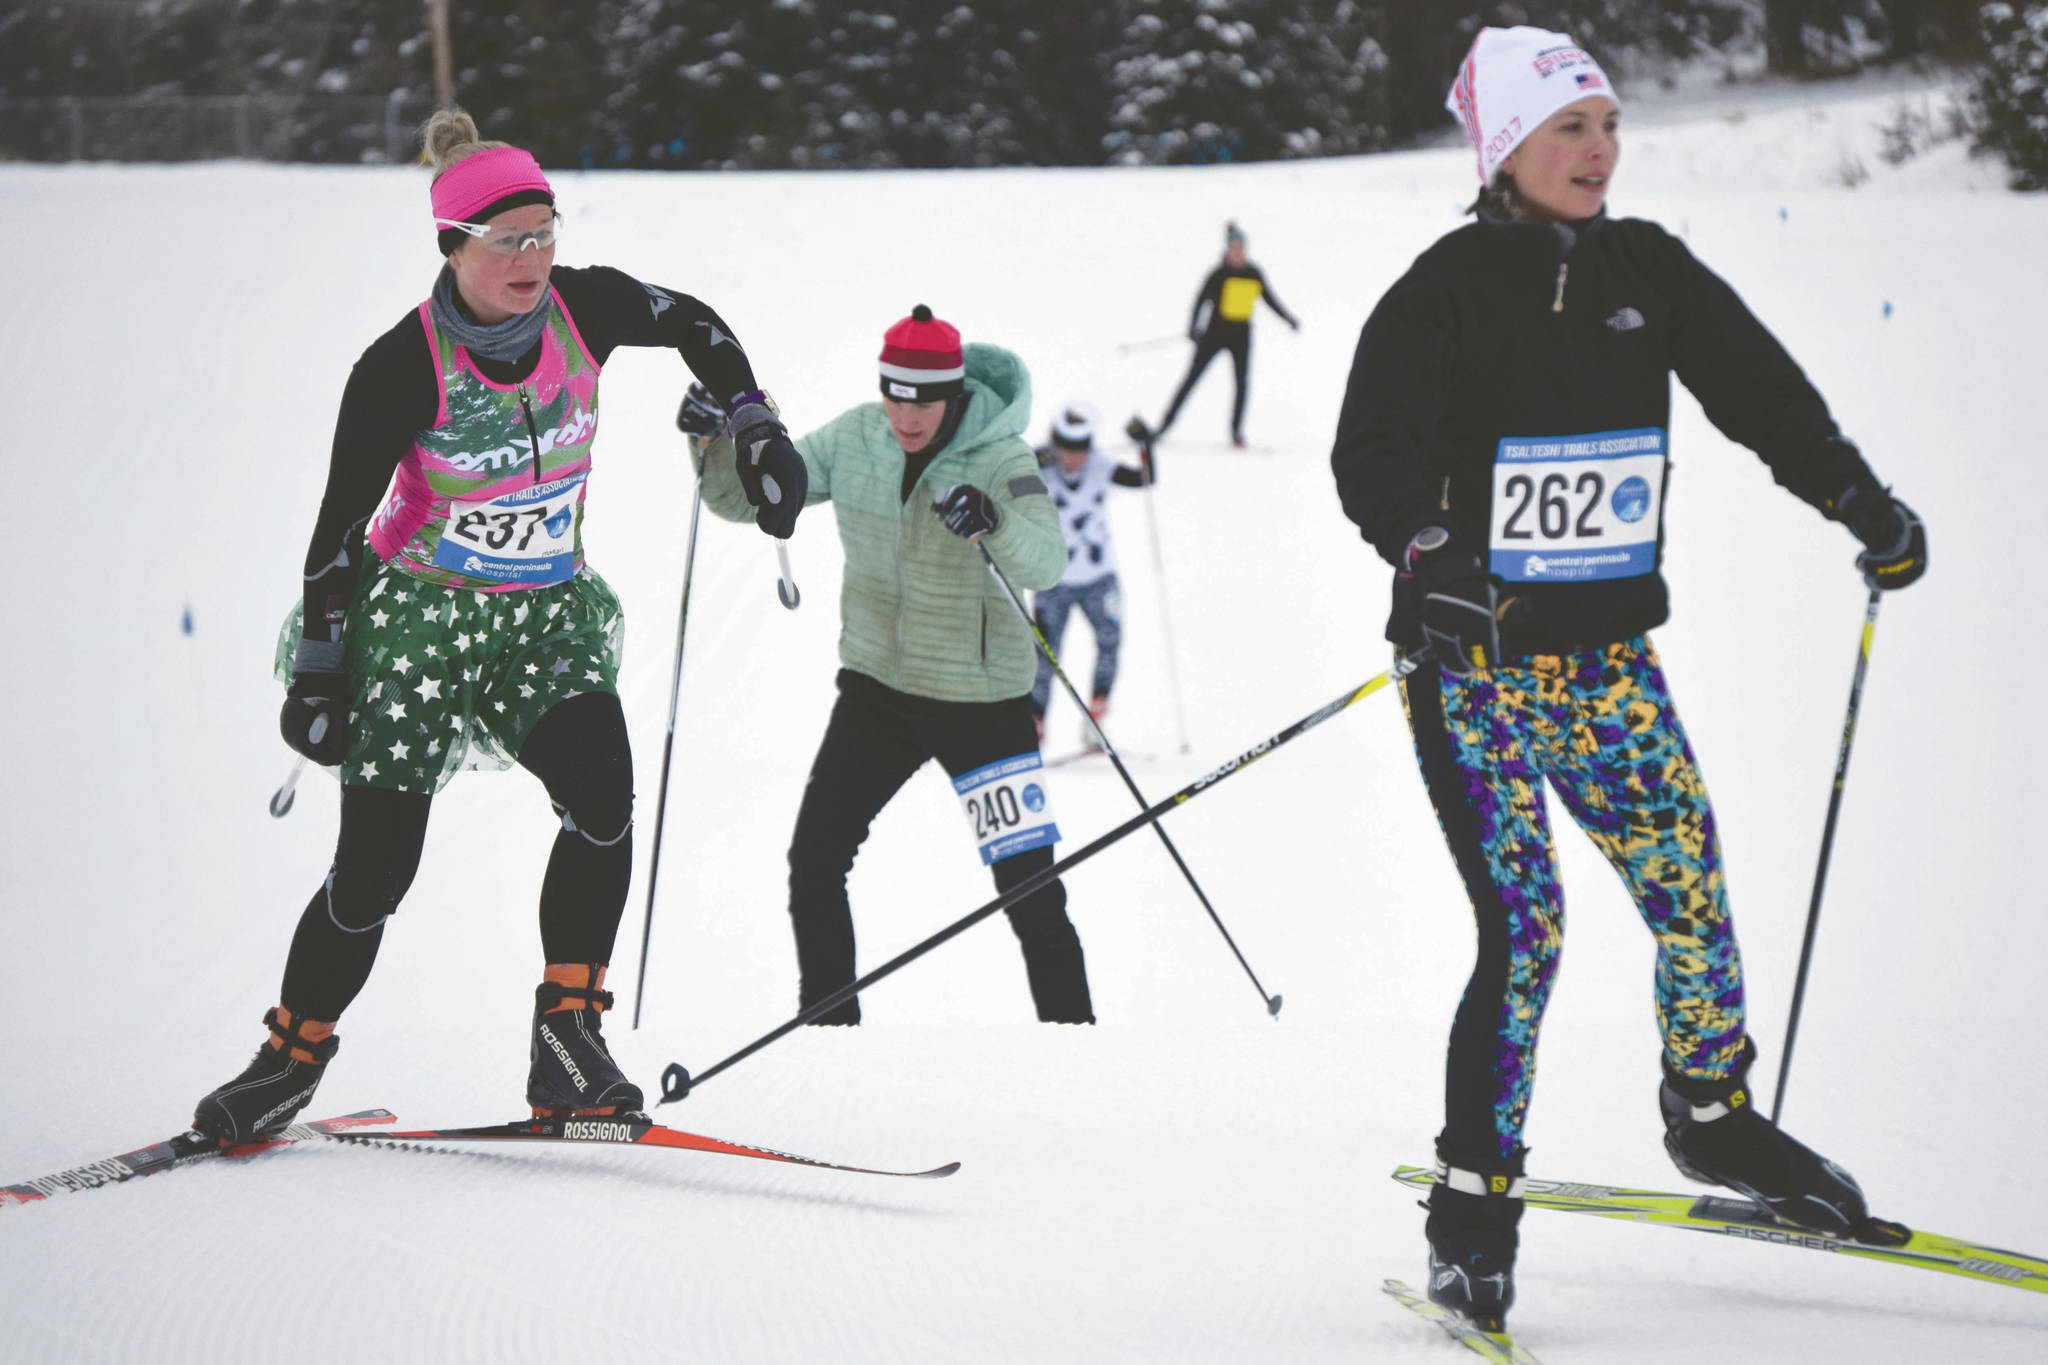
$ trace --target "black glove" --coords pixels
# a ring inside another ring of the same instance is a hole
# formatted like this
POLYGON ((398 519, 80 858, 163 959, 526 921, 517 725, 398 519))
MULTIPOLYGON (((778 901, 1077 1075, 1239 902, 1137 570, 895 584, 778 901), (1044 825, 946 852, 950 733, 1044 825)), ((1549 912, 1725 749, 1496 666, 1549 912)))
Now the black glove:
POLYGON ((321 766, 337 766, 346 755, 349 737, 347 719, 352 692, 343 660, 343 645, 301 639, 294 661, 294 673, 280 715, 280 732, 290 748, 321 766))
POLYGON ((683 399, 676 417, 676 424, 679 430, 690 436, 707 439, 714 437, 725 428, 727 417, 726 409, 700 383, 692 382, 683 399))
POLYGON ((1855 563, 1872 589, 1893 590, 1908 586, 1919 579, 1927 568, 1927 545, 1924 525, 1912 510, 1885 490, 1871 485, 1850 488, 1836 502, 1837 517, 1866 547, 1855 563))
POLYGON ((766 533, 779 539, 790 538, 807 495, 808 477, 806 468, 779 418, 770 407, 765 394, 757 391, 737 397, 729 423, 735 446, 736 469, 749 504, 759 509, 756 524, 766 533))
POLYGON ((1411 548, 1410 559, 1417 613, 1424 638, 1443 670, 1462 677, 1493 666, 1504 658, 1502 625, 1527 620, 1527 604, 1523 599, 1505 596, 1502 580, 1489 574, 1477 556, 1457 549, 1445 541, 1438 548, 1417 552, 1411 548))
POLYGON ((971 541, 994 531, 1000 523, 1000 515, 991 498, 982 490, 971 485, 960 485, 947 490, 934 505, 935 511, 951 532, 971 541))

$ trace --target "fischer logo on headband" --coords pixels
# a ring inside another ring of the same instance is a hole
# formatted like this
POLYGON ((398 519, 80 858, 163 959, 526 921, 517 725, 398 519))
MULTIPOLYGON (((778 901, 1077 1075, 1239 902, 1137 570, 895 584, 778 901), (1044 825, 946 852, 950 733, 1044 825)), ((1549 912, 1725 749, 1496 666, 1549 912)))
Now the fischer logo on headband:
POLYGON ((1612 87, 1596 61, 1566 35, 1528 26, 1509 28, 1482 28, 1467 54, 1445 102, 1445 108, 1459 119, 1474 148, 1480 180, 1490 185, 1502 162, 1541 124, 1564 107, 1594 94, 1618 103, 1612 87))

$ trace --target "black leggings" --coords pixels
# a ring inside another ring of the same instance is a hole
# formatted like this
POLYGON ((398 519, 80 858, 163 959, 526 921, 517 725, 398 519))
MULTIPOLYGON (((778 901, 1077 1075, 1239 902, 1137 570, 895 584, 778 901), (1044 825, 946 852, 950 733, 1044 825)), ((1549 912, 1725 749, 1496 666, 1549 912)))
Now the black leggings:
MULTIPOLYGON (((624 716, 616 695, 587 692, 553 707, 531 731, 517 761, 542 781, 563 826, 556 836, 540 894, 539 919, 545 961, 552 963, 608 963, 629 889, 632 861, 632 765, 624 716)), ((433 797, 361 786, 343 786, 339 840, 332 868, 302 914, 285 967, 279 1001, 297 1017, 328 1022, 338 1019, 367 981, 378 950, 385 918, 396 911, 418 868, 433 797)))
MULTIPOLYGON (((840 692, 805 790, 789 855, 791 915, 799 959, 801 1004, 807 1007, 855 979, 855 943, 845 880, 874 818, 918 768, 933 757, 954 777, 1003 758, 1037 751, 1035 729, 1027 696, 991 703, 954 703, 911 696, 849 669, 838 674, 840 692)), ((1045 1022, 1094 1022, 1082 947, 1066 913, 1064 886, 1056 879, 1005 911, 1020 944, 1038 1017, 1045 1022)), ((1006 891, 1053 865, 1053 849, 1044 846, 998 861, 990 869, 999 891, 1006 891)), ((857 998, 827 1014, 820 1022, 853 1024, 860 1018, 857 998)))
POLYGON ((1236 387, 1231 426, 1232 440, 1241 440, 1245 407, 1247 402, 1250 341, 1250 325, 1222 323, 1211 327, 1199 340, 1188 370, 1159 426, 1157 434, 1163 435, 1171 426, 1188 395, 1217 354, 1228 349, 1233 357, 1236 387))

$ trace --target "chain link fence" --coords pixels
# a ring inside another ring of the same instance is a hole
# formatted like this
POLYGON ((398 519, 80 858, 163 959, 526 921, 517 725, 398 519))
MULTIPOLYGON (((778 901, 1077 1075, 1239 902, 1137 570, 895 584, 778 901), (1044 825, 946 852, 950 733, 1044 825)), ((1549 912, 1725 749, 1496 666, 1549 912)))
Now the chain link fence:
POLYGON ((433 99, 395 92, 389 97, 333 95, 168 96, 0 98, 0 160, 49 162, 80 161, 164 162, 230 159, 356 164, 406 161, 414 155, 413 131, 433 110, 433 99))

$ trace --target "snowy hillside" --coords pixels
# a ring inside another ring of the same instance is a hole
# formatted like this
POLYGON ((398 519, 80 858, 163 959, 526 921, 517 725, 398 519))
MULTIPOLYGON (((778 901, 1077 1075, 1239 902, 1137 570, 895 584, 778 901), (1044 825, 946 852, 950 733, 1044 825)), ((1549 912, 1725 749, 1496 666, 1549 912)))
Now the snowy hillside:
MULTIPOLYGON (((1471 915, 1426 803, 1395 698, 1380 694, 1199 798, 1166 824, 1283 1013, 1273 1021, 1154 838, 1131 837, 1068 878, 1101 1026, 1038 1027, 1008 929, 985 924, 872 989, 863 1029, 798 1032, 657 1115, 694 1131, 867 1165, 964 1164, 948 1181, 902 1182, 687 1153, 558 1148, 424 1153, 316 1145, 10 1210, 0 1220, 0 1357, 10 1361, 1445 1362, 1464 1353, 1377 1292, 1385 1276, 1421 1280, 1423 1216, 1387 1173, 1431 1155, 1449 1019, 1471 960, 1471 915)), ((20 1180, 169 1135, 258 1042, 296 919, 332 852, 337 790, 312 774, 282 821, 263 802, 287 771, 269 652, 297 583, 341 386, 358 351, 425 295, 436 266, 421 172, 226 165, 4 167, 15 512, 5 543, 6 876, 0 910, 11 1009, 0 1078, 0 1181, 20 1180)), ((2045 746, 2033 685, 2048 666, 2036 582, 2048 201, 2013 197, 1953 142, 1895 168, 1876 153, 1903 97, 1801 91, 1653 112, 1627 139, 1611 208, 1679 230, 1787 342, 1876 467, 1929 523, 1933 572, 1883 609, 1788 1098, 1788 1128, 1856 1171, 1880 1213, 1992 1244, 2048 1253, 2037 798, 2045 746)), ((1471 198, 1470 155, 1450 149, 1359 160, 1199 170, 716 175, 560 174, 565 264, 607 263, 706 299, 734 325, 799 433, 872 396, 880 332, 918 301, 1029 362, 1039 430, 1067 397, 1158 417, 1187 349, 1117 347, 1177 332, 1231 217, 1304 331, 1259 326, 1247 456, 1227 450, 1228 375, 1214 369, 1160 454, 1161 575, 1136 493, 1115 508, 1127 601, 1126 663, 1108 729, 1155 800, 1383 669, 1386 572, 1339 513, 1326 458, 1357 329, 1382 291, 1471 198), (1161 608, 1171 606, 1193 753, 1179 757, 1161 608)), ((649 1087, 671 1059, 703 1071, 794 1012, 783 853, 833 689, 839 550, 826 511, 808 515, 791 547, 803 608, 775 605, 773 554, 756 531, 708 521, 700 547, 643 1028, 629 1031, 690 491, 671 418, 686 377, 672 355, 623 351, 608 365, 586 543, 631 620, 622 689, 637 751, 640 867, 615 969, 614 1052, 649 1087)), ((1667 562, 1677 616, 1656 638, 1718 806, 1765 1085, 1776 1069, 1864 598, 1848 536, 1784 494, 1679 397, 1667 562)), ((1556 1363, 2048 1360, 2048 1303, 2034 1295, 1878 1265, 1531 1212, 1524 1225, 1517 1335, 1556 1363)), ((540 872, 555 825, 538 783, 517 773, 460 778, 436 803, 425 861, 312 1111, 389 1107, 410 1124, 484 1124, 520 1114, 540 872)), ((1589 843, 1559 830, 1572 926, 1529 1129, 1536 1174, 1683 1189, 1661 1150, 1648 934, 1589 843)), ((989 898, 949 785, 928 768, 879 820, 851 881, 864 967, 877 964, 989 898)), ((1052 779, 1070 850, 1135 809, 1111 773, 1072 765, 1052 779)), ((1059 702, 1049 750, 1070 747, 1077 718, 1059 702)))

